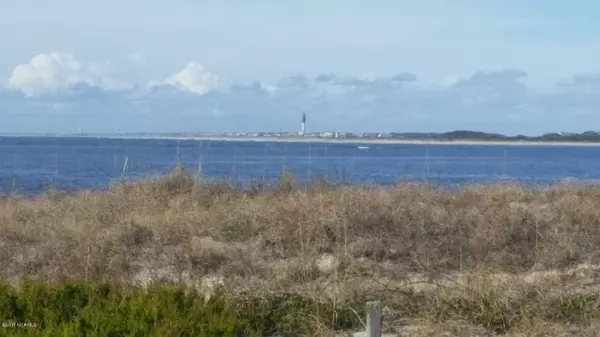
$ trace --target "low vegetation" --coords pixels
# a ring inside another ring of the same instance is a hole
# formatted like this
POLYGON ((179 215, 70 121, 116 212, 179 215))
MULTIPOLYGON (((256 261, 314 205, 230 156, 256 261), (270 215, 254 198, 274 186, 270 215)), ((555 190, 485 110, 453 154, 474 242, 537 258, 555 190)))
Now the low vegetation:
POLYGON ((297 187, 291 177, 284 177, 277 188, 268 189, 257 185, 245 190, 226 184, 199 181, 179 170, 168 176, 132 184, 116 184, 106 191, 83 191, 67 195, 51 190, 32 199, 13 195, 0 198, 0 283, 0 311, 2 323, 37 324, 29 327, 0 327, 0 335, 45 336, 336 336, 363 329, 364 303, 369 300, 382 301, 384 332, 405 336, 596 336, 600 319, 600 296, 598 281, 600 274, 600 188, 589 185, 556 185, 542 190, 507 184, 471 186, 456 190, 435 189, 422 184, 402 183, 393 188, 336 186, 323 183, 297 187))
POLYGON ((396 138, 420 140, 428 140, 451 141, 457 140, 472 141, 520 141, 543 142, 600 142, 600 133, 593 131, 588 131, 581 133, 549 133, 537 136, 526 136, 522 135, 512 136, 508 136, 500 134, 466 130, 456 130, 443 133, 411 133, 407 134, 395 133, 391 134, 392 138, 396 138))

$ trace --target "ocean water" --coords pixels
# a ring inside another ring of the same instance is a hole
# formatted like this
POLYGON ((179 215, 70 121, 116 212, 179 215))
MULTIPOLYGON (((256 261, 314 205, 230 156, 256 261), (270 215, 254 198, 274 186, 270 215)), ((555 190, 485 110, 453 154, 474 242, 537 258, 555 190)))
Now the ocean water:
POLYGON ((244 185, 256 181, 276 181, 283 172, 293 173, 299 181, 320 178, 351 184, 371 184, 391 185, 403 180, 424 181, 440 186, 458 186, 470 183, 512 181, 541 186, 563 181, 600 182, 600 147, 552 146, 452 145, 403 145, 308 143, 246 142, 140 139, 2 137, 0 141, 0 193, 5 194, 14 191, 29 195, 34 195, 50 187, 68 191, 83 189, 101 189, 118 179, 135 180, 167 173, 181 163, 191 172, 201 171, 201 175, 209 179, 232 181, 244 185))

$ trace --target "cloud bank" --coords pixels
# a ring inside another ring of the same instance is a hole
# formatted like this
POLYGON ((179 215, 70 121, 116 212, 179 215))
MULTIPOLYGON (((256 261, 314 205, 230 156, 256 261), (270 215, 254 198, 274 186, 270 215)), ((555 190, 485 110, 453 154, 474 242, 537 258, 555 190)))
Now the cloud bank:
MULTIPOLYGON (((559 81, 551 90, 541 91, 526 85, 527 74, 524 70, 510 68, 491 71, 478 71, 464 78, 453 75, 440 81, 440 85, 427 87, 419 84, 418 76, 410 72, 400 72, 378 77, 360 77, 350 74, 323 73, 312 76, 299 75, 283 77, 272 85, 256 81, 249 83, 228 83, 197 61, 192 61, 158 81, 147 83, 132 83, 109 76, 110 71, 97 63, 80 61, 73 54, 55 52, 36 55, 28 62, 16 66, 0 93, 0 114, 6 117, 0 132, 54 132, 69 133, 81 128, 87 132, 168 132, 221 131, 294 131, 298 130, 301 112, 308 113, 308 130, 407 132, 439 132, 457 129, 469 129, 508 134, 537 134, 554 131, 585 131, 600 123, 600 74, 577 74, 559 81)), ((143 63, 144 57, 128 55, 133 62, 143 63)))

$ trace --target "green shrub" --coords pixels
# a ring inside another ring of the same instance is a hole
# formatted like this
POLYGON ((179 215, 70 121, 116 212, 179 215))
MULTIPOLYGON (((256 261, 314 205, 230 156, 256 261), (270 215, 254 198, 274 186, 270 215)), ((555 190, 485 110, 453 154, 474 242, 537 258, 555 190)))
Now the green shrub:
POLYGON ((346 328, 358 326, 357 319, 349 309, 334 309, 332 302, 322 302, 292 294, 274 295, 270 297, 240 297, 236 299, 223 293, 216 293, 207 304, 197 292, 173 285, 155 285, 144 291, 137 289, 127 289, 114 285, 95 285, 79 283, 52 285, 37 283, 25 283, 20 290, 0 284, 0 318, 1 322, 36 323, 37 327, 2 327, 2 336, 92 337, 119 336, 127 337, 156 336, 199 336, 289 336, 310 331, 321 324, 328 324, 335 328, 346 328))
POLYGON ((259 331, 265 336, 277 335, 282 336, 296 336, 299 331, 306 331, 320 323, 327 325, 335 330, 341 330, 355 328, 360 326, 360 322, 354 313, 346 306, 335 307, 331 301, 320 301, 295 294, 280 294, 265 298, 252 297, 240 302, 240 316, 249 323, 250 328, 255 331, 259 331))
POLYGON ((148 291, 122 289, 118 286, 106 285, 65 284, 56 286, 33 283, 27 283, 18 291, 6 286, 0 287, 0 318, 2 322, 35 323, 37 328, 4 327, 1 335, 26 336, 56 336, 67 337, 74 336, 207 336, 237 336, 244 332, 247 324, 236 315, 235 307, 230 304, 224 296, 217 296, 206 305, 201 297, 194 292, 188 292, 184 288, 175 286, 154 287, 148 291))

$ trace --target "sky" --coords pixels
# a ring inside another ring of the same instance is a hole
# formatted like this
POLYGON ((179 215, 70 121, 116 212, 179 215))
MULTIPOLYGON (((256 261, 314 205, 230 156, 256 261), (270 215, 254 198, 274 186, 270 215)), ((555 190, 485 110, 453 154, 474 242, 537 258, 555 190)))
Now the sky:
POLYGON ((0 11, 0 133, 109 133, 120 132, 299 131, 302 112, 307 112, 307 131, 392 132, 441 132, 462 129, 508 134, 536 135, 548 132, 580 132, 600 129, 600 25, 600 1, 518 0, 489 1, 473 0, 376 0, 230 1, 84 0, 1 0, 0 11))

